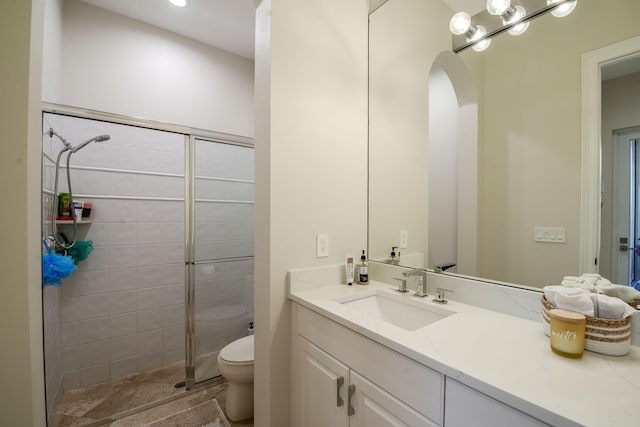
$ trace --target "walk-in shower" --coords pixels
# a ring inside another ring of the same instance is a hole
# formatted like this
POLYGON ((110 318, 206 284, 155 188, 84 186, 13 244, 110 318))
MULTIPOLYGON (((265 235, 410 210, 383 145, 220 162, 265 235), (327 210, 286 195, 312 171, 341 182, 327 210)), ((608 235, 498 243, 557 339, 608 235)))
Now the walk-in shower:
POLYGON ((53 106, 43 114, 43 142, 42 231, 43 239, 55 233, 59 244, 68 245, 58 237, 61 232, 79 241, 93 241, 93 251, 60 286, 43 287, 47 410, 55 415, 57 402, 69 393, 88 387, 98 387, 114 393, 110 404, 98 405, 91 409, 91 418, 104 419, 106 407, 120 401, 128 412, 133 404, 149 398, 155 402, 171 398, 184 391, 173 386, 181 381, 191 389, 218 376, 216 361, 219 350, 229 343, 250 333, 248 324, 253 321, 253 194, 254 181, 253 146, 251 139, 113 115, 53 106), (78 221, 57 219, 53 207, 60 192, 71 193, 74 200, 92 203, 91 216, 78 221), (171 384, 154 381, 156 369, 174 371, 171 384), (151 379, 142 385, 138 380, 126 381, 133 374, 151 379), (122 388, 123 378, 127 384, 142 386, 141 390, 122 388), (57 182, 58 173, 66 173, 67 177, 57 182))
MULTIPOLYGON (((51 139, 55 135, 64 145, 57 155, 55 166, 54 188, 53 193, 56 197, 59 193, 58 188, 59 172, 61 159, 63 154, 67 151, 66 164, 66 168, 67 187, 69 198, 68 202, 73 208, 73 196, 70 169, 70 165, 71 155, 83 148, 91 142, 103 142, 110 139, 110 135, 99 135, 84 141, 74 146, 51 127, 47 133, 51 139)), ((73 248, 76 243, 77 237, 77 222, 81 220, 72 208, 70 212, 73 224, 73 236, 72 241, 66 242, 58 236, 57 229, 57 223, 54 219, 51 223, 51 235, 47 237, 47 241, 51 250, 61 250, 65 251, 73 248)), ((57 209, 58 207, 57 200, 54 196, 50 205, 50 216, 55 219, 58 215, 57 209)))

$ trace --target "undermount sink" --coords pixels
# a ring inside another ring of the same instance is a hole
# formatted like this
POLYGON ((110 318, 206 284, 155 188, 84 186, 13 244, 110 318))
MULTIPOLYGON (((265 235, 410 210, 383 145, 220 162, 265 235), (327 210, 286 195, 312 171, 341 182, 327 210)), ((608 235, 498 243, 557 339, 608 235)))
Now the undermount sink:
POLYGON ((405 297, 394 298, 388 295, 377 293, 375 294, 341 303, 350 309, 354 310, 379 319, 408 331, 413 331, 442 319, 455 313, 437 306, 428 306, 426 302, 407 301, 405 297))

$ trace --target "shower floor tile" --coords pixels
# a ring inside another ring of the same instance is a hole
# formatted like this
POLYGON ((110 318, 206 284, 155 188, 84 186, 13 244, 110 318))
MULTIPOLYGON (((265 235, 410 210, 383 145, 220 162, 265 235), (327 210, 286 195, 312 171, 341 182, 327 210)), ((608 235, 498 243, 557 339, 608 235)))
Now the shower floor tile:
MULTIPOLYGON (((78 390, 65 391, 57 410, 55 427, 66 427, 85 426, 94 427, 103 426, 124 427, 145 425, 199 427, 206 424, 213 419, 214 397, 223 411, 227 385, 223 383, 189 391, 184 388, 175 388, 174 384, 184 379, 184 363, 176 363, 169 366, 78 390), (159 400, 165 403, 155 405, 159 400)), ((243 426, 253 426, 253 418, 239 423, 229 423, 232 427, 243 426)))

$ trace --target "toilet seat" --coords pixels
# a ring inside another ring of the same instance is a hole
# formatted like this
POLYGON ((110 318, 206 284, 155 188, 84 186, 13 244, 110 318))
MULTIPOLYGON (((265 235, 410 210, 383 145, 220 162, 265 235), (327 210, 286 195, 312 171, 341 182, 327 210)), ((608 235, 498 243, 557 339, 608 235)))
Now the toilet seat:
POLYGON ((229 344, 222 349, 219 354, 219 359, 226 364, 233 365, 246 365, 253 364, 254 360, 254 335, 250 335, 239 339, 229 344))

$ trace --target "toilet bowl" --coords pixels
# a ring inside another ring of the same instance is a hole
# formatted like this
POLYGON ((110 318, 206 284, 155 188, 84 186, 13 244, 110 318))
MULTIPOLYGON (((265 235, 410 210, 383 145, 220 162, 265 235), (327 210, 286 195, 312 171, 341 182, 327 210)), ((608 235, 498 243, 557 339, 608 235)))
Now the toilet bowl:
POLYGON ((229 344, 222 349, 218 356, 218 368, 221 374, 228 382, 228 387, 226 397, 226 414, 230 421, 238 421, 252 417, 253 413, 254 351, 254 336, 250 335, 239 339, 229 344))

